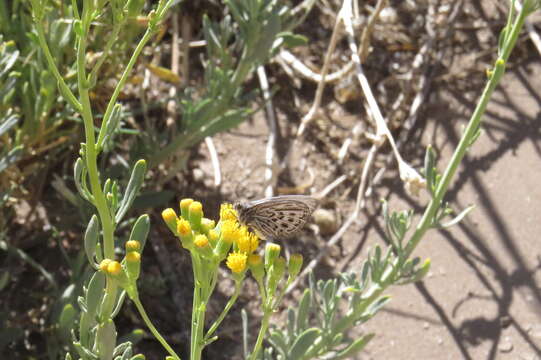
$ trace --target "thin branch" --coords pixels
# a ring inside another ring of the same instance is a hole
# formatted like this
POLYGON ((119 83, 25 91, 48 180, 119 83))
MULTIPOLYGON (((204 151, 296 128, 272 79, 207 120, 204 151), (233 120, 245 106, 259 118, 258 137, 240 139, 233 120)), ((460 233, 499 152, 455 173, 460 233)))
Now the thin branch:
MULTIPOLYGON (((180 74, 179 73, 179 42, 178 40, 179 36, 179 16, 177 12, 173 12, 171 16, 171 22, 173 26, 172 30, 171 61, 171 72, 176 75, 180 74)), ((174 132, 175 132, 174 127, 176 123, 175 119, 177 115, 177 103, 175 99, 177 92, 177 86, 171 86, 169 90, 169 95, 170 99, 166 105, 167 115, 166 122, 166 126, 174 132)), ((183 73, 182 81, 185 82, 186 80, 183 73)))
POLYGON ((212 164, 214 172, 214 181, 215 187, 219 187, 221 184, 221 174, 219 158, 216 149, 212 140, 211 137, 207 136, 206 138, 205 136, 205 143, 208 149, 212 164))
POLYGON ((265 192, 265 197, 272 197, 274 194, 274 188, 276 184, 277 176, 273 176, 273 166, 275 162, 277 130, 277 123, 270 93, 269 86, 264 66, 260 65, 257 69, 257 73, 260 84, 262 90, 265 103, 265 108, 266 118, 269 129, 269 135, 266 148, 265 159, 265 169, 264 180, 266 185, 265 192))
POLYGON ((308 113, 304 116, 297 132, 297 137, 301 136, 305 130, 306 126, 314 117, 320 105, 323 92, 325 85, 325 78, 329 68, 330 61, 336 45, 339 33, 338 31, 341 21, 343 9, 346 7, 346 3, 351 4, 351 0, 344 0, 343 6, 336 20, 328 49, 325 58, 323 66, 321 73, 321 80, 318 84, 315 97, 314 102, 308 113))
POLYGON ((387 0, 379 0, 365 27, 364 28, 361 37, 361 42, 359 55, 363 63, 368 56, 368 53, 371 36, 375 23, 380 13, 387 5, 387 0))

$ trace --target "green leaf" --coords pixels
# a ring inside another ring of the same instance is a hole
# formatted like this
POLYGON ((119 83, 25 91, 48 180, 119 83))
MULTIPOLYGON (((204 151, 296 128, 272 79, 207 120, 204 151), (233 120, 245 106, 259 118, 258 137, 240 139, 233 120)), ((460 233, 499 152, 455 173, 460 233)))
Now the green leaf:
POLYGON ((469 213, 475 208, 475 205, 471 205, 462 211, 454 218, 448 222, 444 223, 440 223, 438 227, 445 228, 447 228, 454 225, 458 223, 469 213))
POLYGON ((389 301, 390 301, 390 297, 388 296, 382 296, 382 297, 378 299, 368 307, 366 311, 368 316, 372 316, 378 311, 389 301))
POLYGON ((85 182, 86 174, 86 169, 82 159, 79 157, 76 161, 74 167, 74 181, 77 189, 80 195, 85 199, 90 202, 92 198, 86 187, 86 180, 85 182))
POLYGON ((348 359, 362 350, 367 344, 374 336, 374 334, 368 334, 354 341, 347 347, 338 353, 333 359, 337 360, 342 359, 348 359))
POLYGON ((433 148, 429 145, 426 150, 424 164, 424 173, 427 183, 427 188, 433 197, 437 184, 437 176, 436 178, 437 173, 435 167, 435 156, 433 148))
POLYGON ((74 342, 73 345, 82 359, 86 360, 90 359, 91 360, 99 360, 99 357, 91 351, 77 342, 74 342))
POLYGON ((98 352, 100 359, 112 359, 115 348, 117 334, 114 322, 108 318, 103 324, 99 324, 96 335, 96 340, 97 344, 98 352))
POLYGON ((88 224, 84 237, 84 246, 86 255, 89 262, 94 266, 96 262, 95 259, 96 245, 98 241, 99 235, 99 224, 98 217, 94 214, 88 224))
POLYGON ((316 338, 320 336, 321 330, 317 328, 311 328, 306 330, 298 336, 293 344, 289 353, 289 359, 301 359, 303 355, 305 355, 310 347, 313 345, 316 338))
POLYGON ((129 239, 139 241, 141 245, 141 252, 142 254, 148 236, 150 225, 150 219, 147 214, 143 214, 138 218, 133 227, 130 235, 129 239))
POLYGON ((114 349, 114 351, 113 356, 117 356, 121 355, 121 360, 127 360, 131 358, 133 354, 131 342, 124 342, 120 344, 114 349))
POLYGON ((62 310, 59 320, 59 330, 63 339, 69 339, 69 335, 73 327, 75 319, 77 312, 75 308, 70 304, 66 304, 62 310))
POLYGON ((142 354, 138 354, 134 356, 129 360, 144 360, 147 358, 142 354))
POLYGON ((97 310, 99 305, 100 305, 104 295, 105 279, 105 275, 100 271, 96 271, 92 277, 89 283, 86 295, 86 299, 87 311, 90 317, 94 319, 97 314, 97 310))
POLYGON ((288 338, 292 338, 295 337, 296 333, 295 325, 296 323, 296 315, 294 310, 290 307, 287 311, 287 318, 288 318, 286 323, 287 325, 287 330, 288 338))
POLYGON ((7 116, 6 116, 0 124, 0 136, 1 136, 8 131, 14 126, 16 125, 19 119, 19 118, 16 114, 12 114, 7 116))
POLYGON ((120 121, 122 117, 122 108, 121 104, 115 104, 112 111, 109 119, 107 122, 104 137, 103 143, 110 142, 113 138, 115 133, 119 127, 120 121))
POLYGON ((291 32, 282 32, 277 35, 277 36, 282 38, 284 42, 285 47, 292 48, 299 46, 304 46, 308 44, 308 38, 305 36, 297 34, 295 34, 291 32))
POLYGON ((277 351, 281 354, 283 358, 286 358, 288 351, 288 345, 284 334, 279 330, 275 331, 272 331, 270 335, 268 340, 277 351))
MULTIPOLYGON (((0 59, 0 77, 8 73, 8 72, 13 66, 17 60, 17 59, 19 55, 19 51, 15 48, 13 51, 6 53, 2 52, 2 56, 0 59)), ((4 44, 0 44, 0 46, 4 46, 8 47, 4 44)))
POLYGON ((146 160, 139 160, 135 164, 127 187, 115 217, 115 222, 119 223, 122 218, 125 214, 133 202, 141 186, 142 186, 146 170, 146 160))
POLYGON ((23 152, 23 146, 19 145, 10 150, 7 155, 1 158, 0 159, 0 172, 1 172, 10 166, 14 163, 19 159, 23 152))
POLYGON ((297 319, 296 327, 297 331, 301 331, 305 329, 308 323, 308 316, 310 307, 311 297, 311 293, 309 289, 305 289, 298 308, 297 313, 297 319))

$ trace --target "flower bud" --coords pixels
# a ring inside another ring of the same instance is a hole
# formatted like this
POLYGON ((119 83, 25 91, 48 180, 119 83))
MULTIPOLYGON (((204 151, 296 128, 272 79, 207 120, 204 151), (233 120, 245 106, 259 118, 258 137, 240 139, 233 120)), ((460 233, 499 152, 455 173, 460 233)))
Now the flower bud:
POLYGON ((135 251, 139 251, 141 249, 141 245, 139 241, 134 240, 130 240, 126 242, 125 247, 127 252, 135 251))
POLYGON ((122 270, 122 268, 121 264, 117 261, 116 261, 113 260, 108 263, 106 271, 109 274, 113 276, 115 276, 119 275, 122 270))
POLYGON ((100 262, 99 267, 99 269, 103 272, 107 273, 107 269, 110 262, 112 262, 112 260, 110 259, 104 259, 100 262))
POLYGON ((185 218, 186 219, 188 219, 189 215, 189 206, 195 201, 192 199, 188 198, 186 199, 182 199, 180 202, 180 204, 181 216, 185 218))
POLYGON ((303 262, 303 258, 301 254, 292 254, 289 259, 288 268, 289 276, 293 278, 297 277, 302 267, 303 262))
POLYGON ((209 234, 207 233, 216 226, 215 221, 207 218, 202 218, 201 221, 201 232, 205 234, 209 234))
POLYGON ((273 264, 280 254, 281 247, 277 244, 271 243, 267 243, 267 245, 265 249, 265 267, 267 270, 270 269, 273 264))
POLYGON ((212 247, 215 247, 219 239, 219 232, 214 229, 212 229, 208 232, 207 236, 212 247))
POLYGON ((209 259, 212 258, 213 254, 208 238, 203 234, 198 234, 200 235, 196 235, 193 242, 195 246, 196 251, 197 251, 204 257, 209 259))
POLYGON ((217 260, 220 261, 226 257, 231 248, 231 247, 237 236, 238 230, 236 223, 233 221, 225 221, 221 226, 220 232, 220 236, 217 244, 214 250, 214 255, 217 260))
POLYGON ((189 222, 183 218, 181 216, 177 222, 177 231, 181 240, 182 246, 187 249, 190 249, 192 245, 193 241, 193 235, 191 226, 189 222))
POLYGON ((203 215, 202 205, 199 201, 195 201, 190 204, 189 209, 189 220, 192 227, 194 229, 197 231, 201 231, 201 223, 203 215))
POLYGON ((276 258, 273 264, 268 273, 268 277, 267 286, 269 296, 273 296, 277 288, 279 283, 282 279, 286 269, 286 262, 285 258, 281 257, 276 258))
POLYGON ((253 276, 258 282, 262 282, 265 274, 265 271, 263 262, 261 256, 257 254, 252 254, 248 256, 248 265, 251 272, 253 276))
POLYGON ((172 208, 169 208, 162 211, 162 217, 169 228, 176 236, 178 236, 177 227, 176 225, 177 221, 177 216, 175 212, 172 208))

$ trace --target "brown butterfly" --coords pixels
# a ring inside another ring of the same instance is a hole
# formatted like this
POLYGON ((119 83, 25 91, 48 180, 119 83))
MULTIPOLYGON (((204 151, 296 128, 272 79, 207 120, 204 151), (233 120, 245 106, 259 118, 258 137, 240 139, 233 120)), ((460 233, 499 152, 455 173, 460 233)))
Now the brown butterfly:
POLYGON ((269 240, 276 239, 282 239, 290 237, 296 233, 303 227, 310 217, 317 205, 317 200, 311 197, 302 195, 284 195, 247 202, 237 202, 234 207, 238 214, 238 219, 240 223, 253 229, 261 239, 269 240))

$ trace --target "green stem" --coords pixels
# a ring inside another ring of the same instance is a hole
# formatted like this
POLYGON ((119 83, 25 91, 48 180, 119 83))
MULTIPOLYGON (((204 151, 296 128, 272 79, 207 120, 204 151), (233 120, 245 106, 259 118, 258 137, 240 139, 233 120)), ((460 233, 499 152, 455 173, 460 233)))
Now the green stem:
POLYGON ((82 110, 82 106, 73 93, 69 88, 60 74, 57 68, 53 58, 46 41, 44 32, 43 25, 39 19, 35 23, 39 42, 44 54, 50 69, 55 77, 57 81, 59 88, 63 95, 69 103, 73 106, 76 111, 81 112, 82 110))
POLYGON ((209 280, 205 277, 206 273, 201 262, 201 258, 197 254, 191 253, 194 276, 194 295, 192 311, 191 340, 191 352, 190 360, 200 360, 201 358, 203 347, 203 333, 206 308, 206 304, 208 300, 209 280))
POLYGON ((114 259, 114 245, 113 236, 114 228, 106 199, 101 187, 97 165, 97 153, 95 145, 94 126, 88 89, 88 84, 85 71, 86 35, 90 24, 82 23, 83 35, 78 39, 77 54, 77 73, 79 93, 82 108, 81 111, 84 123, 86 142, 86 161, 91 188, 100 218, 103 231, 103 246, 105 258, 114 259))
POLYGON ((252 352, 248 360, 253 360, 257 359, 258 354, 261 349, 263 341, 264 338, 269 326, 270 320, 270 316, 272 315, 272 311, 270 308, 266 308, 266 311, 265 311, 263 316, 261 325, 257 339, 252 352))
POLYGON ((110 119, 112 112, 114 106, 122 88, 127 80, 130 73, 139 55, 142 51, 145 45, 150 39, 154 32, 154 28, 149 26, 141 39, 138 44, 117 84, 109 102, 107 106, 105 114, 103 118, 101 127, 96 146, 101 149, 105 136, 105 131, 107 127, 107 124, 110 119))
POLYGON ((199 272, 197 256, 190 251, 192 262, 193 273, 194 281, 193 302, 192 307, 191 332, 190 355, 190 359, 192 360, 194 359, 196 339, 197 330, 197 310, 199 305, 200 299, 200 294, 201 290, 200 287, 199 272))
POLYGON ((237 300, 240 293, 242 282, 236 282, 235 291, 233 295, 230 298, 224 309, 217 319, 211 326, 203 340, 204 345, 208 344, 209 339, 212 335, 217 329, 228 313, 237 300))
POLYGON ((90 73, 89 78, 89 82, 93 88, 97 79, 97 76, 100 69, 108 55, 115 41, 118 37, 121 28, 125 21, 121 21, 114 25, 112 33, 108 35, 108 39, 102 54, 97 61, 90 73))
POLYGON ((136 290, 134 295, 130 297, 134 303, 145 323, 151 332, 154 336, 174 359, 179 360, 181 359, 179 355, 177 355, 173 349, 161 335, 157 330, 149 318, 142 305, 139 298, 137 291, 136 290))
POLYGON ((525 19, 525 12, 523 8, 516 19, 502 52, 501 57, 497 59, 493 73, 482 94, 480 100, 452 157, 449 164, 437 186, 434 196, 406 247, 405 257, 409 257, 418 244, 425 233, 431 227, 434 216, 441 205, 443 198, 446 193, 450 183, 468 148, 471 144, 472 139, 479 128, 483 116, 492 94, 503 74, 505 69, 505 64, 515 44, 525 19))
POLYGON ((112 314, 115 307, 116 302, 117 298, 118 286, 117 282, 108 277, 107 276, 105 291, 104 299, 100 311, 100 317, 102 321, 104 321, 111 318, 111 314, 112 314))

